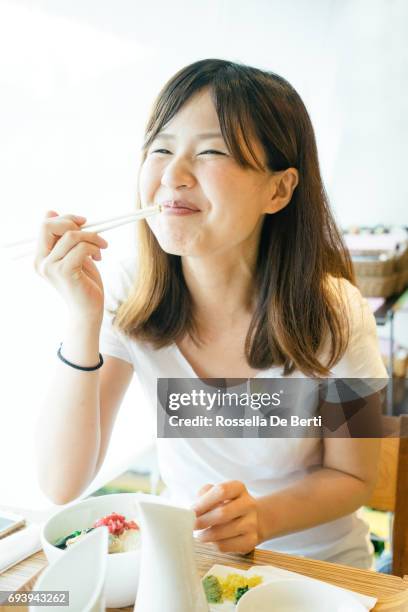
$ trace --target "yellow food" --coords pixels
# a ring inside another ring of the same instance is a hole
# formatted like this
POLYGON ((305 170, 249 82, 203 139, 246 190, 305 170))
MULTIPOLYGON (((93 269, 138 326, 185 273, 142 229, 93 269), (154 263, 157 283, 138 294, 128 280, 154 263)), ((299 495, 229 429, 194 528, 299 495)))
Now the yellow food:
POLYGON ((240 575, 241 574, 232 573, 228 574, 226 578, 219 578, 219 582, 221 586, 223 598, 229 600, 234 601, 237 588, 242 587, 248 586, 250 588, 254 587, 262 583, 262 577, 256 575, 248 577, 240 575))

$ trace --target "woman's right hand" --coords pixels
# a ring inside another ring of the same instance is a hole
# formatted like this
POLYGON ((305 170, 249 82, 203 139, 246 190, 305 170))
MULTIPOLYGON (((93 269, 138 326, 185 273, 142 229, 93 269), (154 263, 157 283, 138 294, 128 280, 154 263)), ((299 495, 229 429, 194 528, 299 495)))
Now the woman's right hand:
POLYGON ((77 319, 102 319, 104 302, 103 283, 99 272, 94 262, 101 260, 101 249, 107 247, 108 243, 95 232, 85 231, 80 229, 87 219, 74 215, 66 215, 60 216, 54 211, 48 211, 40 231, 34 263, 36 271, 50 282, 62 296, 70 309, 70 314, 77 319))

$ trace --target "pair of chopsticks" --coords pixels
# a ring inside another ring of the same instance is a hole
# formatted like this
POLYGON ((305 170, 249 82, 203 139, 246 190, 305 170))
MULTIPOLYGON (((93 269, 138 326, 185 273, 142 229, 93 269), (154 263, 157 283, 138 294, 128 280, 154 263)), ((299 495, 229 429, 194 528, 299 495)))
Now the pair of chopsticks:
MULTIPOLYGON (((96 232, 100 233, 140 220, 159 213, 163 210, 161 205, 153 205, 134 212, 109 218, 101 221, 88 224, 81 227, 81 230, 86 230, 91 229, 96 232)), ((5 249, 18 249, 22 247, 26 247, 25 251, 16 255, 11 259, 19 259, 27 256, 33 254, 38 237, 29 239, 16 241, 10 243, 2 244, 1 247, 5 249)))

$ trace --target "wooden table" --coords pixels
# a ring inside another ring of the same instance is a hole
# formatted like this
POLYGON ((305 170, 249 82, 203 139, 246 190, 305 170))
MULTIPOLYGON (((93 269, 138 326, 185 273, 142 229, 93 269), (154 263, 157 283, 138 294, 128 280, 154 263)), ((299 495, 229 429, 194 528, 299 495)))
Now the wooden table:
MULTIPOLYGON (((403 579, 395 576, 380 574, 373 571, 362 570, 340 565, 257 549, 245 556, 236 554, 220 553, 212 546, 196 543, 196 558, 198 570, 201 576, 205 574, 211 566, 217 563, 245 569, 255 565, 272 565, 308 576, 370 596, 376 597, 379 601, 373 610, 383 612, 408 612, 408 575, 403 579)), ((47 563, 44 553, 40 551, 0 575, 0 590, 16 590, 23 591, 32 589, 41 571, 46 567, 47 563)), ((3 507, 4 510, 11 510, 23 515, 29 521, 39 521, 45 519, 44 513, 29 511, 19 508, 3 507)), ((0 606, 0 612, 11 612, 11 606, 0 606)), ((133 607, 121 608, 120 612, 133 612, 133 607)), ((23 612, 27 612, 27 608, 21 606, 13 609, 23 612)), ((119 612, 117 609, 109 609, 109 612, 119 612)))

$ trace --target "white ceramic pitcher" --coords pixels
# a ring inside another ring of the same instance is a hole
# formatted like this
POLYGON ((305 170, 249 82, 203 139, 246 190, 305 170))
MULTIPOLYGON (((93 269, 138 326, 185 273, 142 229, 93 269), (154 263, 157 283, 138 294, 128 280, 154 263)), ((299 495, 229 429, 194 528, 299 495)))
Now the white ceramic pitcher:
POLYGON ((192 510, 172 505, 160 498, 141 494, 138 498, 138 515, 141 531, 142 544, 140 578, 134 612, 208 612, 209 608, 201 581, 198 574, 195 559, 193 539, 193 530, 195 515, 192 510))

